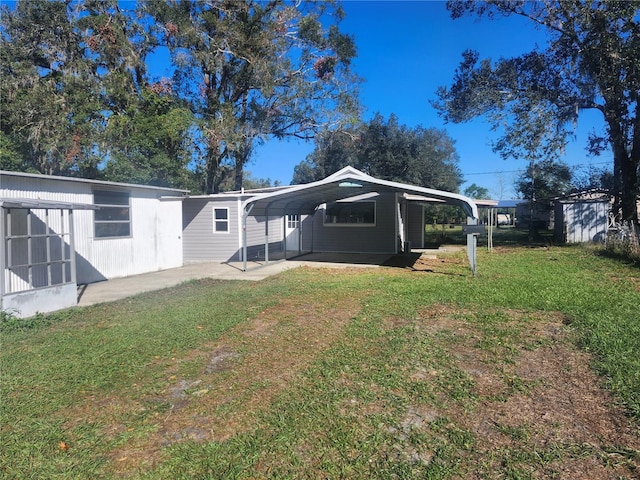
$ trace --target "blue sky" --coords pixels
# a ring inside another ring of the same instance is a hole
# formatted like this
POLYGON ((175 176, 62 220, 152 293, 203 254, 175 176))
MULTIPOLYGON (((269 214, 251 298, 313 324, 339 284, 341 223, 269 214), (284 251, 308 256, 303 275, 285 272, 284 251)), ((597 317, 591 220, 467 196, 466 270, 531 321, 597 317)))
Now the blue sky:
MULTIPOLYGON (((545 35, 523 19, 515 18, 479 21, 475 18, 451 19, 443 1, 343 1, 346 17, 341 25, 341 30, 354 36, 358 53, 353 65, 357 74, 366 80, 361 87, 360 99, 365 110, 363 119, 368 121, 377 111, 387 118, 394 112, 402 125, 442 128, 455 141, 465 182, 462 190, 472 183, 488 188, 492 197, 496 199, 514 198, 516 194, 513 188, 514 180, 526 166, 526 161, 503 160, 491 151, 490 142, 497 140, 497 135, 483 119, 463 124, 445 124, 429 103, 435 96, 437 86, 449 86, 464 50, 470 48, 478 50, 482 58, 510 57, 532 50, 536 45, 545 46, 545 35)), ((286 185, 291 182, 294 166, 301 162, 313 149, 313 144, 293 141, 276 142, 272 141, 257 149, 254 160, 247 168, 254 177, 275 179, 286 185)), ((564 160, 570 165, 591 164, 600 168, 606 167, 612 156, 589 158, 584 149, 587 134, 595 128, 600 130, 602 122, 596 113, 582 112, 579 121, 576 138, 569 146, 564 160)))

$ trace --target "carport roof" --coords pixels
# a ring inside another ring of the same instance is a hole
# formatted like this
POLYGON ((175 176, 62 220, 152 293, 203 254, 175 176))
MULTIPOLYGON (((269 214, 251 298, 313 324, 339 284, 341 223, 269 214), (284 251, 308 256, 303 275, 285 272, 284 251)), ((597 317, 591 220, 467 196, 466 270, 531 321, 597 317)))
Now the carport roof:
POLYGON ((411 196, 416 195, 415 201, 425 202, 444 203, 463 207, 468 216, 478 218, 477 206, 472 199, 459 194, 378 179, 368 175, 352 167, 348 166, 322 180, 306 184, 296 185, 277 191, 259 194, 245 201, 245 212, 252 216, 261 216, 277 214, 312 214, 319 205, 375 192, 379 193, 390 192, 408 195, 406 199, 415 200, 411 196))

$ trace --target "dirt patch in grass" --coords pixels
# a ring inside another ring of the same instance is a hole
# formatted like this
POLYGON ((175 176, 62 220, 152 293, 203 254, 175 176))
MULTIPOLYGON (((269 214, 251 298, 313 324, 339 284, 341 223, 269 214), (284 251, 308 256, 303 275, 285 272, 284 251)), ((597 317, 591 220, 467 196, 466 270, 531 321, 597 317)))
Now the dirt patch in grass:
POLYGON ((327 296, 326 302, 307 303, 304 298, 285 299, 229 332, 216 342, 210 343, 179 358, 165 369, 166 386, 157 395, 142 399, 135 404, 124 398, 109 400, 111 408, 103 409, 108 403, 104 400, 92 405, 102 405, 99 412, 87 405, 81 414, 85 419, 97 416, 111 420, 110 435, 121 433, 127 428, 123 425, 115 426, 113 419, 122 418, 115 410, 150 410, 148 422, 150 434, 129 439, 111 453, 114 471, 122 475, 141 469, 147 469, 161 458, 162 450, 169 445, 189 440, 198 442, 211 441, 223 441, 252 427, 257 422, 256 415, 268 408, 273 399, 311 362, 341 336, 344 326, 359 310, 358 296, 345 298, 327 296), (192 373, 184 374, 185 368, 192 373))
MULTIPOLYGON (((473 408, 450 402, 438 413, 474 436, 475 449, 467 453, 468 478, 499 478, 511 471, 515 478, 549 478, 590 479, 637 478, 640 473, 640 431, 602 386, 602 381, 590 367, 592 356, 575 348, 561 314, 511 311, 502 312, 509 320, 490 325, 480 324, 465 319, 470 313, 440 305, 422 316, 430 320, 427 329, 433 334, 447 332, 442 341, 456 366, 472 380, 471 396, 476 400, 473 408), (508 333, 508 341, 503 341, 499 332, 508 333)), ((419 418, 425 422, 438 415, 431 411, 419 418)), ((407 420, 413 415, 409 410, 407 420)))
POLYGON ((607 278, 615 283, 620 282, 630 282, 635 290, 636 291, 640 292, 640 276, 632 276, 628 275, 624 277, 609 273, 611 274, 607 274, 607 278))

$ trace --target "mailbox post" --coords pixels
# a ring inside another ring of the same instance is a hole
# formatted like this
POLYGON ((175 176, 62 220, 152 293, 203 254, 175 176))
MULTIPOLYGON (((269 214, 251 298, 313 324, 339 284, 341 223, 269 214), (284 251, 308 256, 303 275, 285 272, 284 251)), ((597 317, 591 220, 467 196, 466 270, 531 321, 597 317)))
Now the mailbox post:
POLYGON ((477 236, 485 233, 485 226, 477 224, 477 219, 470 217, 467 218, 467 224, 463 228, 463 234, 466 234, 467 238, 467 253, 474 278, 477 273, 477 261, 476 257, 477 253, 477 236))

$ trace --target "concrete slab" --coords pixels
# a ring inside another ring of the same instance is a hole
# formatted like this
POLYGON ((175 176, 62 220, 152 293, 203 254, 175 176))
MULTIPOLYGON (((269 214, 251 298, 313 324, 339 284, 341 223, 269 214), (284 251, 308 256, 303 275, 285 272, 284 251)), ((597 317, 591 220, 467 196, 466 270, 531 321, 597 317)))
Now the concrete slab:
POLYGON ((313 254, 313 256, 305 255, 292 260, 277 260, 266 264, 262 262, 247 262, 247 271, 242 271, 242 263, 223 263, 211 262, 192 264, 177 268, 153 272, 78 286, 78 306, 84 306, 113 301, 142 293, 171 287, 192 280, 206 278, 213 278, 222 280, 259 281, 286 270, 299 267, 304 265, 331 268, 354 266, 366 266, 373 267, 378 266, 390 255, 351 255, 313 254))
MULTIPOLYGON (((242 262, 232 263, 222 263, 212 262, 192 264, 177 268, 153 272, 127 277, 108 280, 78 287, 78 306, 84 306, 113 301, 129 297, 140 293, 168 288, 192 280, 206 278, 213 278, 222 280, 259 281, 286 270, 303 266, 326 268, 374 268, 383 265, 394 265, 390 260, 396 255, 388 254, 371 254, 311 253, 288 260, 274 260, 267 264, 260 262, 247 262, 247 272, 242 272, 242 262)), ((417 252, 418 256, 426 251, 417 252)))
POLYGON ((309 253, 293 259, 304 265, 322 267, 340 268, 357 267, 373 268, 382 265, 395 255, 391 254, 359 253, 355 254, 351 253, 309 253))
POLYGON ((267 265, 255 264, 247 264, 248 271, 243 272, 241 264, 211 262, 192 264, 181 267, 115 279, 84 285, 78 286, 78 306, 85 306, 117 300, 141 293, 171 287, 192 280, 206 278, 214 278, 222 280, 233 280, 258 281, 287 269, 299 266, 288 262, 278 261, 267 265))

